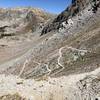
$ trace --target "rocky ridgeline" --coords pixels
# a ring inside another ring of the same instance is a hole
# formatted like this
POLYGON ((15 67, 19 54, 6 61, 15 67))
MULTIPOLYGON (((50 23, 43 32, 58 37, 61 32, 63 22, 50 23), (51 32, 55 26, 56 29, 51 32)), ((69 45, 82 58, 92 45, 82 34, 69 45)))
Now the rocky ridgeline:
POLYGON ((91 7, 91 8, 87 10, 92 10, 94 14, 95 12, 96 14, 96 12, 100 6, 100 1, 98 0, 72 0, 72 4, 59 15, 58 16, 57 18, 56 18, 50 23, 46 26, 44 28, 41 33, 41 35, 48 33, 48 32, 58 30, 63 27, 62 23, 65 22, 67 23, 65 24, 68 24, 68 20, 70 17, 70 19, 78 14, 78 16, 81 16, 82 11, 90 5, 91 7))

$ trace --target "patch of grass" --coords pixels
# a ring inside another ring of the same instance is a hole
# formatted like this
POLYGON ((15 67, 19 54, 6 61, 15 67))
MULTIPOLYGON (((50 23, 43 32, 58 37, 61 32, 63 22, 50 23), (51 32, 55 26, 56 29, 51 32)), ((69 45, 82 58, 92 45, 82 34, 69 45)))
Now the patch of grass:
POLYGON ((9 93, 8 95, 4 95, 0 97, 0 100, 25 100, 27 99, 23 98, 18 94, 10 95, 9 93))

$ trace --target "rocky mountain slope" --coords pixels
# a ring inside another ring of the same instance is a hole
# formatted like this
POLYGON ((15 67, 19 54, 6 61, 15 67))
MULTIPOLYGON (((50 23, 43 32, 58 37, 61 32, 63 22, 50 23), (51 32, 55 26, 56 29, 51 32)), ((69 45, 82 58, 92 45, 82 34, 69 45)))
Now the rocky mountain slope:
MULTIPOLYGON (((22 36, 17 33, 17 39, 15 39, 15 36, 10 36, 6 38, 1 38, 0 41, 0 58, 1 56, 0 63, 0 100, 6 100, 10 99, 21 100, 100 100, 100 0, 72 0, 72 4, 63 12, 56 18, 52 21, 47 21, 46 19, 46 24, 44 24, 44 28, 40 34, 42 28, 37 28, 36 31, 27 33, 29 35, 22 35, 22 36)), ((27 15, 30 19, 31 14, 27 15)), ((28 32, 24 31, 25 34, 28 32)), ((3 26, 6 28, 8 26, 3 26)), ((32 27, 33 26, 31 22, 32 27)))
POLYGON ((98 0, 72 0, 72 4, 64 10, 61 14, 56 17, 58 18, 56 18, 50 23, 46 26, 44 28, 41 33, 41 35, 46 34, 48 32, 56 30, 60 30, 58 29, 62 27, 62 22, 64 22, 65 21, 67 25, 68 23, 68 19, 73 17, 77 15, 77 13, 80 17, 82 12, 88 5, 92 6, 87 10, 92 10, 95 14, 97 10, 100 5, 100 1, 98 0))

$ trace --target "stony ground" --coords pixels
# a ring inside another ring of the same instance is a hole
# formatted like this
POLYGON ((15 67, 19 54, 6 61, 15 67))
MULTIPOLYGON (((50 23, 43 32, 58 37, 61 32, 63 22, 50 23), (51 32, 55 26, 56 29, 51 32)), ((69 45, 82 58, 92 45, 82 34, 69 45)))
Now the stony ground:
POLYGON ((34 79, 30 79, 26 80, 22 79, 17 76, 13 76, 11 75, 7 76, 3 75, 0 75, 0 100, 8 100, 9 97, 9 100, 87 100, 91 99, 96 100, 96 98, 99 98, 100 94, 100 76, 99 71, 100 73, 100 68, 97 69, 89 73, 79 74, 74 75, 64 76, 57 78, 49 78, 39 81, 35 81, 34 79), (94 88, 91 88, 92 87, 94 88), (15 99, 12 99, 13 98, 15 99))

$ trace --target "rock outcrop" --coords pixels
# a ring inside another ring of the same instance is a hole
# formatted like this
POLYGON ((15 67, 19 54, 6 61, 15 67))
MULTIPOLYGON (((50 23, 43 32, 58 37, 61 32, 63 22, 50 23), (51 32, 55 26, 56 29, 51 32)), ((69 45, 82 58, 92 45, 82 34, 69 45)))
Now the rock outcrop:
POLYGON ((44 28, 41 33, 41 35, 48 33, 48 32, 58 30, 63 27, 62 22, 64 22, 65 20, 66 24, 68 24, 68 19, 72 18, 73 17, 78 14, 80 17, 82 12, 87 6, 91 6, 91 8, 87 10, 92 10, 95 14, 96 12, 100 6, 100 1, 98 0, 72 0, 72 4, 59 15, 58 16, 58 17, 53 20, 54 21, 50 23, 45 27, 44 28))

